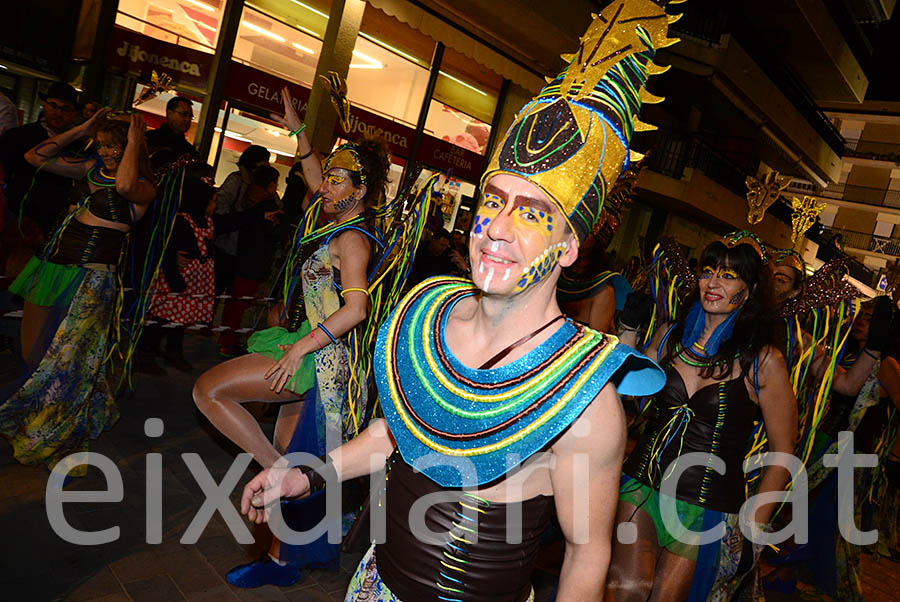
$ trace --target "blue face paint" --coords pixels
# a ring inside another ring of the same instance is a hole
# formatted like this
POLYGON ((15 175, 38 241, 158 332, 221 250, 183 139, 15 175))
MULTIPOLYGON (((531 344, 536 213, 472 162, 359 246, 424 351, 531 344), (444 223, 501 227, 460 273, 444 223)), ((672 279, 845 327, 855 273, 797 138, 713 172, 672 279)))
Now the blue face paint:
POLYGON ((567 247, 567 242, 560 242, 550 246, 536 258, 532 262, 523 272, 516 285, 515 292, 521 292, 537 284, 550 275, 559 262, 567 247))

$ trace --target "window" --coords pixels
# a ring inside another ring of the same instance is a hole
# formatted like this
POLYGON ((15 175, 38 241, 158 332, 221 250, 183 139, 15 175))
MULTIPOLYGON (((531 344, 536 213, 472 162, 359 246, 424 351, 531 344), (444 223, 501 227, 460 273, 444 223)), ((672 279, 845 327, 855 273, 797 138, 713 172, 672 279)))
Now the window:
POLYGON ((126 28, 160 40, 206 52, 213 53, 216 43, 226 0, 119 0, 116 24, 126 28))

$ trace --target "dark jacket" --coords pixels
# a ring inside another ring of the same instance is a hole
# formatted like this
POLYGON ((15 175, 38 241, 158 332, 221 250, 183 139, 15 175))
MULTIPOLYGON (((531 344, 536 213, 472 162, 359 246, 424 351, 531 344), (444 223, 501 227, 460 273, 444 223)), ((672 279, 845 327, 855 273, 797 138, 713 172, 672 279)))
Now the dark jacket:
POLYGON ((165 121, 158 129, 147 132, 145 137, 152 164, 154 171, 188 153, 192 158, 199 159, 199 154, 195 147, 188 142, 184 135, 173 132, 165 121))

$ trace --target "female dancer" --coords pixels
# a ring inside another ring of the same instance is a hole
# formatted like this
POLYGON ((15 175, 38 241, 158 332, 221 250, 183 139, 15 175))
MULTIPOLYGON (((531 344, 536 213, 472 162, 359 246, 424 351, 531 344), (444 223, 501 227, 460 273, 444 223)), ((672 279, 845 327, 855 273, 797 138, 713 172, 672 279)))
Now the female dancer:
MULTIPOLYGON (((340 445, 344 422, 350 419, 345 399, 352 379, 362 379, 351 373, 349 353, 345 338, 368 314, 367 273, 376 238, 366 224, 365 208, 376 205, 383 196, 389 164, 385 143, 366 139, 338 147, 321 165, 304 133, 298 135, 298 154, 310 189, 318 189, 320 209, 331 221, 298 241, 305 243, 288 264, 297 266, 295 270, 288 269, 285 305, 288 329, 277 327, 258 333, 249 341, 247 355, 229 360, 202 374, 192 391, 198 408, 224 434, 268 469, 287 450, 295 431, 305 425, 297 423, 302 409, 305 419, 317 422, 320 453, 324 452, 326 433, 339 433, 334 445, 340 445), (241 406, 247 401, 296 402, 312 386, 314 407, 303 408, 302 402, 282 405, 275 430, 274 443, 269 442, 254 417, 241 406), (290 286, 298 278, 300 286, 290 286)), ((265 583, 286 585, 299 579, 298 566, 292 563, 258 562, 234 569, 229 575, 229 583, 250 588, 265 583)), ((303 127, 292 106, 289 94, 285 93, 285 114, 281 121, 292 131, 303 127)), ((280 557, 278 541, 274 540, 270 555, 274 561, 280 557)))
MULTIPOLYGON (((665 367, 668 382, 654 400, 651 421, 625 465, 616 523, 631 522, 636 525, 637 541, 632 544, 614 542, 607 591, 611 600, 644 600, 727 599, 754 564, 758 547, 740 539, 738 514, 746 498, 742 463, 748 450, 755 419, 761 412, 771 451, 793 453, 798 412, 785 365, 774 335, 777 327, 766 318, 768 288, 764 282, 764 252, 752 237, 728 237, 707 247, 702 254, 699 296, 684 320, 659 328, 646 353, 665 367), (680 455, 690 452, 710 453, 725 461, 724 475, 705 464, 687 467, 678 478, 674 503, 683 529, 674 529, 662 521, 660 506, 662 484, 672 486, 680 455), (701 546, 684 530, 701 531, 724 520, 727 533, 722 540, 701 546)), ((781 491, 788 481, 788 470, 772 465, 763 473, 759 493, 781 491)), ((747 515, 753 529, 765 529, 777 504, 756 504, 747 515)), ((623 315, 623 343, 634 345, 640 318, 627 306, 623 315)))
MULTIPOLYGON (((130 228, 158 194, 152 181, 144 138, 144 124, 140 115, 133 115, 129 123, 105 118, 108 111, 102 109, 86 122, 48 140, 27 152, 25 158, 34 166, 81 181, 73 191, 74 206, 48 243, 41 259, 33 258, 9 289, 25 298, 22 326, 22 354, 34 374, 0 407, 0 433, 10 441, 16 457, 21 463, 54 465, 70 453, 87 450, 88 437, 94 438, 114 424, 118 415, 106 378, 105 366, 116 303, 117 272, 130 228), (61 149, 93 132, 98 156, 73 161, 57 155, 61 149)), ((71 472, 83 475, 84 465, 71 472)))

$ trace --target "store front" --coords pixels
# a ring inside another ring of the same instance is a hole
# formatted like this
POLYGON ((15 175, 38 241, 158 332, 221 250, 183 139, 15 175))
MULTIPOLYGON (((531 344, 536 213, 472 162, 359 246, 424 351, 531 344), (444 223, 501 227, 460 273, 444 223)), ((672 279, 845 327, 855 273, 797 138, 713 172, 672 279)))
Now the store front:
MULTIPOLYGON (((280 0, 259 0, 245 5, 241 19, 209 157, 219 184, 234 169, 241 152, 253 143, 269 148, 276 168, 286 175, 293 160, 295 141, 268 115, 282 112, 281 89, 289 87, 301 119, 305 115, 330 7, 320 4, 280 0)), ((425 96, 434 41, 367 5, 347 77, 348 95, 351 105, 349 132, 335 126, 335 137, 353 139, 363 135, 377 135, 386 138, 395 161, 391 173, 391 194, 395 193, 415 136, 415 127, 425 96)), ((128 98, 138 91, 137 83, 148 81, 153 70, 171 75, 177 92, 194 100, 194 116, 199 116, 209 85, 209 75, 224 8, 225 0, 121 0, 109 56, 110 65, 127 76, 128 98)), ((430 103, 417 161, 424 166, 422 181, 435 170, 449 172, 445 226, 452 229, 461 199, 473 197, 503 79, 448 49, 430 103)), ((163 120, 167 95, 141 106, 152 126, 163 120)), ((194 126, 187 137, 193 140, 194 126)))

